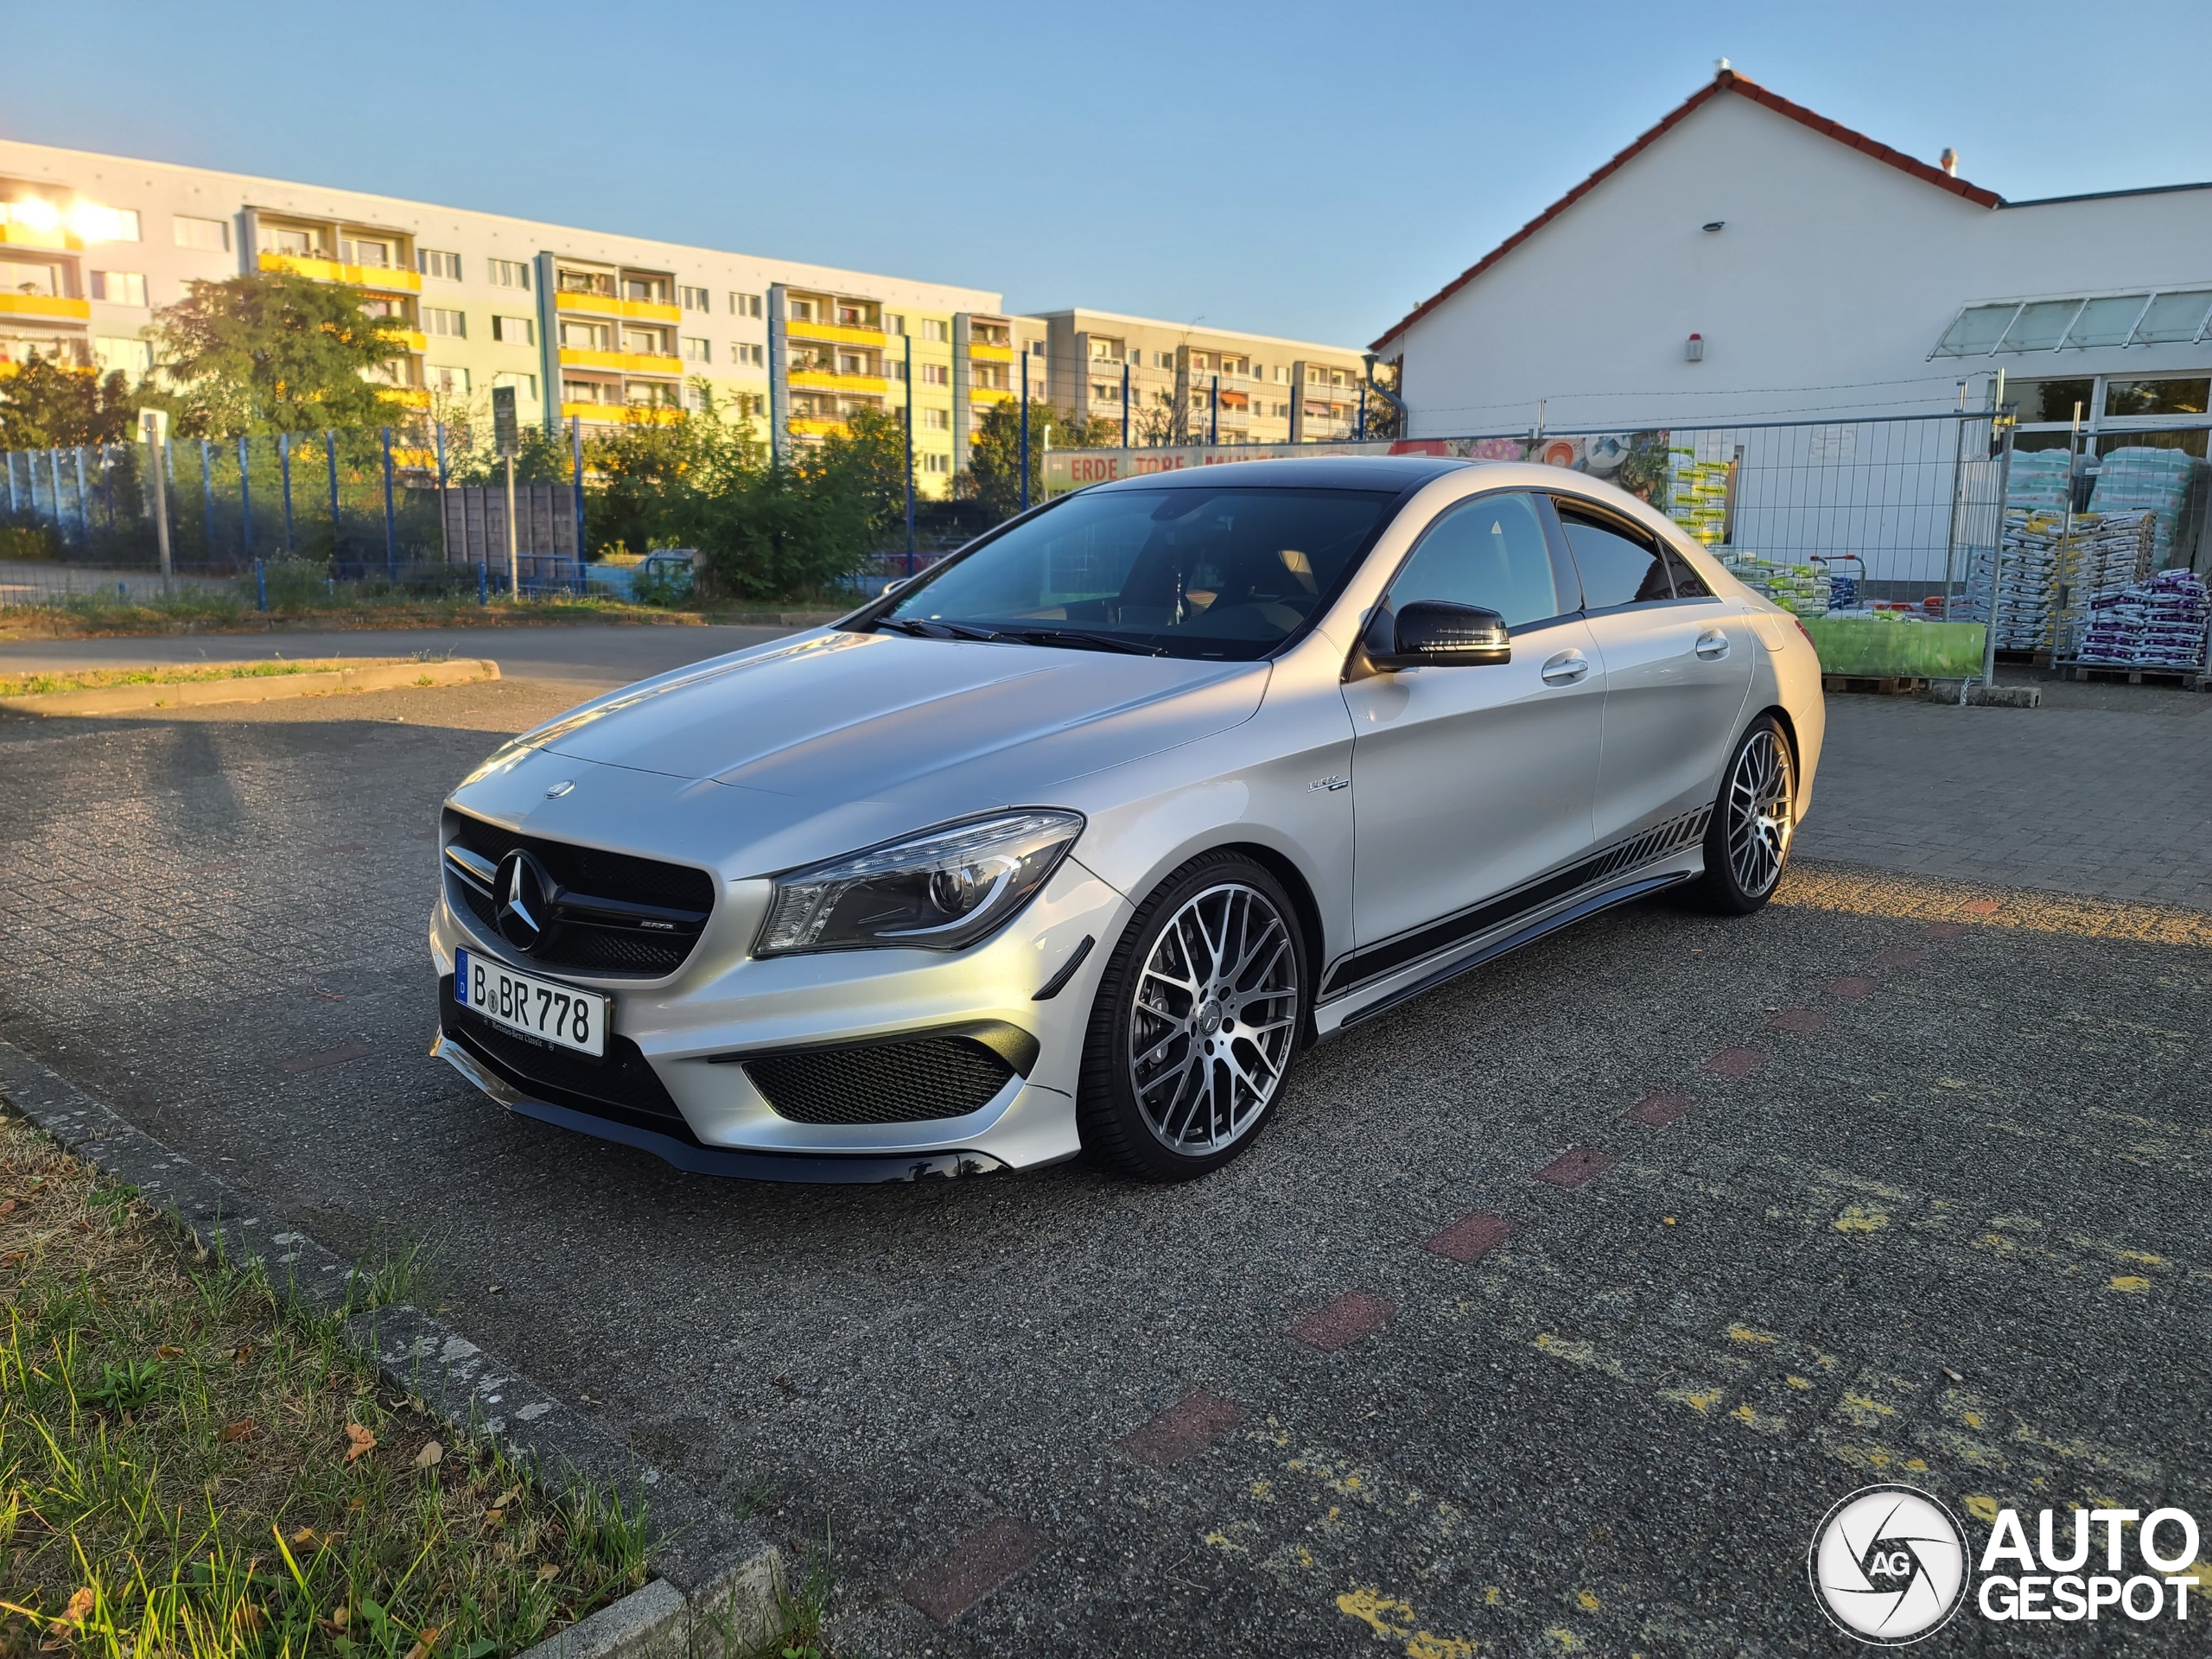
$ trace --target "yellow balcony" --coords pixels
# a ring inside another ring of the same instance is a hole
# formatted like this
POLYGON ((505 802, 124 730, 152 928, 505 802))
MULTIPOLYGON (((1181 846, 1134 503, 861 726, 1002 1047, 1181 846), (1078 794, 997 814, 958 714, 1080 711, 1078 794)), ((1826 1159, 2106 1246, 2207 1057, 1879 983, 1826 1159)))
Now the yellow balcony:
POLYGON ((790 419, 786 423, 787 430, 795 435, 817 437, 842 435, 848 429, 844 421, 801 417, 790 419))
POLYGON ((8 218, 0 219, 0 245, 33 248, 56 251, 68 251, 81 246, 60 226, 47 230, 36 229, 8 218))
POLYGON ((682 359, 673 356, 595 351, 563 346, 559 351, 559 361, 563 366, 626 373, 680 377, 683 372, 682 359))
POLYGON ((566 402, 561 405, 563 419, 576 418, 588 423, 643 423, 668 424, 683 419, 683 410, 669 405, 633 404, 613 403, 566 402))
POLYGON ((0 315, 79 321, 90 321, 90 301, 54 296, 0 292, 0 315))
POLYGON ((970 358, 976 360, 1012 364, 1014 355, 1012 346, 1000 346, 972 341, 967 348, 970 358))
POLYGON ((387 329, 383 331, 387 337, 403 345, 409 353, 420 355, 427 351, 427 337, 419 331, 404 329, 397 330, 387 329))
POLYGON ((411 409, 426 410, 431 406, 432 395, 428 389, 415 387, 379 387, 378 391, 385 398, 411 409))
POLYGON ((557 289, 555 296, 556 310, 671 323, 681 322, 683 313, 678 306, 650 302, 623 300, 609 296, 557 289))
POLYGON ((419 275, 404 268, 360 265, 264 251, 258 257, 258 268, 265 271, 288 271, 314 280, 343 283, 378 290, 419 293, 422 284, 419 275))
POLYGON ((887 340, 883 331, 878 328, 837 324, 825 321, 791 319, 786 322, 786 334, 791 338, 881 347, 887 340))
POLYGON ((1013 400, 1016 394, 1013 389, 980 386, 970 387, 969 395, 971 401, 981 403, 990 403, 1013 400))
POLYGON ((795 389, 855 392, 884 396, 889 392, 890 383, 881 377, 817 370, 792 370, 789 377, 789 385, 795 389))

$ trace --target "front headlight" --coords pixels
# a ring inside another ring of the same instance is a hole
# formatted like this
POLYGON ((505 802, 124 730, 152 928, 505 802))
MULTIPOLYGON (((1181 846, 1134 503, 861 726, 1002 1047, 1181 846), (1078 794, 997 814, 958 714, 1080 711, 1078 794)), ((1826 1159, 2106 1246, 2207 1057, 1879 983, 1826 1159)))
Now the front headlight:
POLYGON ((758 957, 831 950, 903 946, 945 950, 958 950, 989 934, 1015 914, 1049 877, 1084 826, 1079 813, 1034 808, 952 825, 775 877, 772 901, 753 953, 758 957))

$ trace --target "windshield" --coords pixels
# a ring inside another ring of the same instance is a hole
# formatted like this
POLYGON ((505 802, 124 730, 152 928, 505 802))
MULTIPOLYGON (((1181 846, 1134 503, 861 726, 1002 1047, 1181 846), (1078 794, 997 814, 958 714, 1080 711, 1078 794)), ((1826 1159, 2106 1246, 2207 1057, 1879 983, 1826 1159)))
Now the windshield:
POLYGON ((1176 487, 1078 493, 925 577, 874 620, 877 627, 972 638, 982 633, 1042 645, 1058 643, 1189 657, 1250 660, 1265 655, 1300 629, 1335 596, 1397 498, 1395 493, 1322 489, 1176 487))

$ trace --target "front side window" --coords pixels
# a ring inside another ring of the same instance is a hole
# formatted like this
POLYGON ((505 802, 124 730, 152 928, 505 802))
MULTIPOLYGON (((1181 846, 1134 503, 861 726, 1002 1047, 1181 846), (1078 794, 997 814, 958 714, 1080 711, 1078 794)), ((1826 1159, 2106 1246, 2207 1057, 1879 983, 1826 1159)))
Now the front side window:
POLYGON ((1299 632, 1332 601, 1389 516, 1395 493, 1337 490, 1179 487, 1079 493, 953 562, 899 598, 872 626, 925 633, 969 630, 1049 645, 1054 634, 1177 657, 1249 660, 1262 657, 1299 632))
POLYGON ((1394 608, 1415 601, 1445 601, 1497 611, 1510 627, 1543 620, 1572 607, 1560 604, 1552 561, 1535 501, 1526 494, 1507 493, 1484 497, 1448 508, 1430 528, 1391 584, 1389 601, 1394 608))
POLYGON ((1581 579, 1585 609, 1597 611, 1632 604, 1668 601, 1675 596, 1656 537, 1623 522, 1579 509, 1562 499, 1554 503, 1581 579))

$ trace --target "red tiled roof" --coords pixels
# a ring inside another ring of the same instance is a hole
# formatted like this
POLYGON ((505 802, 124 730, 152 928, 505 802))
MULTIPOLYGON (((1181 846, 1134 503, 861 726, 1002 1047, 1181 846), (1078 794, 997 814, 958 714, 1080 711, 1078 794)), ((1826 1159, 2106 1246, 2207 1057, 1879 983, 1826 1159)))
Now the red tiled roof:
POLYGON ((2002 198, 1788 100, 1731 70, 1725 69, 1548 208, 1414 309, 1373 343, 1376 351, 1452 295, 1473 280, 1715 96, 1725 92, 1745 97, 1845 145, 1982 207, 1993 209, 2005 205, 2002 198))

